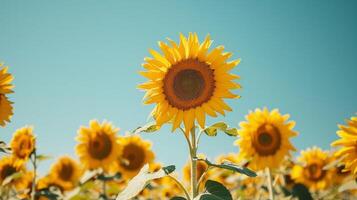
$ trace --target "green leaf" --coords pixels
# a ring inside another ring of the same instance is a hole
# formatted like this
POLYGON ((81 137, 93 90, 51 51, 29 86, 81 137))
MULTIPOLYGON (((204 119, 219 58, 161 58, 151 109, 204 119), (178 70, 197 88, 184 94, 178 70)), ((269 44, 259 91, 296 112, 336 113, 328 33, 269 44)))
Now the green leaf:
POLYGON ((207 180, 205 184, 205 189, 207 193, 202 195, 200 198, 200 200, 206 200, 210 199, 215 200, 215 199, 220 200, 232 200, 232 197, 229 191, 225 186, 218 182, 210 180, 207 180))
POLYGON ((229 126, 224 122, 218 122, 208 127, 203 130, 208 136, 216 136, 218 131, 221 131, 225 133, 230 136, 237 136, 238 134, 238 130, 235 128, 229 128, 229 126))
POLYGON ((159 127, 158 125, 151 123, 148 124, 143 126, 144 127, 139 127, 132 131, 133 134, 136 134, 144 132, 148 133, 152 133, 155 132, 160 129, 160 125, 159 127))
POLYGON ((181 197, 176 196, 172 198, 169 200, 186 200, 186 198, 182 197, 181 197))
POLYGON ((231 171, 240 173, 246 175, 250 177, 255 177, 258 175, 255 172, 245 167, 241 167, 232 163, 228 162, 224 162, 221 164, 216 164, 212 163, 208 160, 207 159, 203 160, 204 159, 197 159, 205 162, 210 166, 211 166, 224 169, 231 170, 231 171))
POLYGON ((11 148, 7 146, 7 145, 4 141, 0 141, 0 152, 8 154, 12 153, 11 152, 11 148))
POLYGON ((43 161, 53 158, 51 156, 40 154, 41 155, 36 155, 36 160, 39 161, 43 161))
POLYGON ((116 198, 116 200, 128 200, 133 198, 143 190, 150 181, 156 179, 161 178, 168 175, 170 173, 175 169, 175 166, 169 166, 162 168, 159 170, 155 172, 150 172, 149 169, 149 165, 147 164, 143 166, 143 167, 137 175, 131 180, 130 181, 127 186, 116 198))
POLYGON ((117 173, 116 174, 111 176, 107 176, 103 174, 99 174, 97 178, 98 179, 102 181, 109 181, 117 179, 120 179, 121 178, 121 174, 119 172, 117 173))
POLYGON ((295 197, 296 197, 300 200, 313 200, 313 199, 310 193, 308 188, 302 184, 295 184, 293 187, 292 191, 292 195, 295 197))
POLYGON ((37 192, 36 191, 36 196, 38 197, 42 196, 46 197, 51 200, 57 200, 59 197, 60 196, 56 194, 47 189, 43 189, 45 190, 41 190, 37 192))

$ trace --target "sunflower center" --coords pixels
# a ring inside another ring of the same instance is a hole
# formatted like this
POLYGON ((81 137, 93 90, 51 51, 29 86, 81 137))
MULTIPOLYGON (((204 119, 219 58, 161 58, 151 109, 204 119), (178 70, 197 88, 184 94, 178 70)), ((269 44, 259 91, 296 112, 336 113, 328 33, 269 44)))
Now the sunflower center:
POLYGON ((316 163, 311 163, 313 164, 309 164, 306 169, 307 175, 308 178, 313 181, 318 181, 322 179, 325 175, 325 171, 322 168, 322 166, 316 163))
POLYGON ((61 167, 60 173, 59 175, 62 180, 66 181, 70 181, 73 174, 74 168, 73 170, 73 166, 69 163, 65 163, 64 165, 63 163, 62 169, 61 167))
POLYGON ((122 159, 128 162, 121 162, 121 167, 122 165, 125 169, 134 171, 137 170, 141 169, 141 168, 145 163, 145 152, 143 148, 135 144, 129 144, 125 146, 123 150, 123 154, 122 159))
POLYGON ((264 156, 274 155, 279 149, 281 144, 281 135, 279 129, 274 126, 270 124, 264 124, 257 129, 257 132, 252 141, 253 146, 259 155, 264 156))
POLYGON ((111 138, 107 135, 103 133, 99 133, 96 137, 91 140, 89 146, 89 153, 91 156, 92 157, 99 160, 102 160, 108 157, 110 154, 112 150, 112 147, 111 138))
POLYGON ((349 174, 349 171, 344 171, 345 167, 345 165, 342 165, 338 166, 336 171, 338 172, 335 172, 339 175, 344 176, 349 174))
POLYGON ((215 87, 214 72, 207 63, 199 61, 198 59, 188 59, 175 64, 168 70, 168 71, 163 80, 163 88, 165 96, 171 106, 181 109, 186 110, 197 107, 210 100, 213 94, 215 87))
POLYGON ((21 140, 18 147, 17 151, 15 151, 15 152, 17 156, 18 157, 23 159, 27 157, 31 152, 29 152, 30 148, 31 148, 30 143, 27 139, 21 139, 21 140))
POLYGON ((2 168, 4 169, 1 169, 0 175, 0 179, 3 180, 7 177, 11 175, 17 171, 15 167, 14 169, 14 167, 9 165, 6 165, 2 168))

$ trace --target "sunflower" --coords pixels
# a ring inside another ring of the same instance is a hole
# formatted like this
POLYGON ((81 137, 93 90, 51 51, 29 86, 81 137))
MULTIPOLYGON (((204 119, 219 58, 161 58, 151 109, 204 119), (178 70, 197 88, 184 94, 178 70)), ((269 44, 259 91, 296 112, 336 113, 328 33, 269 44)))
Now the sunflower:
POLYGON ((52 166, 50 172, 50 176, 52 176, 53 180, 56 180, 58 186, 59 184, 63 190, 69 190, 73 189, 78 182, 82 174, 82 171, 78 163, 74 160, 69 157, 65 156, 59 158, 56 163, 52 166))
MULTIPOLYGON (((4 183, 2 182, 7 178, 16 173, 22 173, 25 169, 24 165, 20 162, 17 162, 15 158, 11 156, 5 156, 7 157, 3 157, 0 161, 0 185, 4 183)), ((12 184, 16 186, 19 182, 19 178, 17 178, 15 179, 10 181, 10 184, 12 184)))
POLYGON ((152 144, 149 142, 144 140, 138 136, 130 136, 128 137, 122 137, 118 139, 118 144, 121 146, 122 150, 117 160, 117 164, 118 170, 122 173, 123 177, 129 179, 135 176, 145 164, 153 162, 155 156, 151 149, 152 144))
POLYGON ((325 189, 331 185, 334 172, 335 171, 330 169, 326 170, 322 168, 331 162, 331 156, 326 151, 322 151, 320 148, 314 147, 301 152, 301 156, 297 160, 302 164, 296 164, 292 169, 291 174, 291 178, 296 182, 301 183, 307 186, 313 191, 325 189))
POLYGON ((22 161, 26 161, 34 150, 35 148, 35 137, 33 133, 33 127, 29 126, 27 126, 17 130, 14 134, 10 144, 10 146, 12 150, 13 155, 17 160, 22 161))
POLYGON ((76 152, 79 157, 80 161, 84 166, 86 168, 90 170, 101 168, 105 171, 109 170, 115 165, 115 161, 118 155, 120 148, 116 141, 117 137, 116 135, 119 130, 118 128, 113 127, 111 123, 105 122, 100 124, 97 120, 93 120, 89 122, 89 127, 81 127, 78 132, 78 135, 76 139, 79 143, 76 147, 76 152))
POLYGON ((341 125, 339 125, 340 130, 338 132, 337 130, 337 135, 341 137, 339 140, 337 140, 330 145, 335 146, 342 146, 335 154, 336 157, 340 157, 345 156, 342 160, 345 166, 345 170, 350 172, 355 175, 357 174, 357 116, 353 116, 355 117, 351 117, 351 119, 347 121, 347 126, 341 125))
POLYGON ((25 170, 22 174, 20 178, 18 179, 16 184, 15 186, 17 193, 18 198, 21 199, 29 199, 30 197, 31 192, 32 188, 33 179, 34 173, 31 171, 29 171, 25 170))
POLYGON ((13 86, 11 83, 13 79, 13 77, 11 74, 7 73, 8 67, 3 67, 3 63, 0 63, 0 126, 5 126, 5 122, 10 122, 10 118, 13 114, 13 112, 12 101, 11 103, 5 95, 13 92, 12 90, 13 86))
POLYGON ((231 57, 232 53, 224 52, 224 46, 219 46, 210 51, 208 50, 212 42, 208 35, 202 43, 198 42, 198 37, 196 33, 189 33, 188 39, 180 33, 180 43, 178 44, 168 38, 169 44, 159 41, 159 46, 163 53, 163 55, 153 50, 149 50, 154 58, 146 58, 143 67, 148 70, 139 73, 150 80, 146 83, 139 85, 140 89, 146 90, 145 100, 144 104, 157 104, 153 110, 152 114, 158 126, 170 121, 173 123, 172 132, 183 122, 187 134, 194 125, 195 119, 202 128, 204 128, 206 114, 216 118, 217 112, 224 115, 226 111, 231 111, 231 109, 223 100, 223 98, 237 98, 240 96, 231 93, 230 89, 239 89, 240 85, 232 81, 240 77, 229 73, 229 71, 239 64, 240 60, 230 61, 226 61, 231 57))
POLYGON ((235 145, 239 146, 240 150, 240 157, 249 160, 249 166, 254 170, 260 170, 266 168, 277 168, 286 155, 290 155, 290 151, 295 149, 290 142, 289 138, 298 134, 292 130, 295 124, 293 121, 287 121, 290 115, 281 115, 277 109, 273 109, 270 113, 266 107, 263 110, 257 109, 253 112, 250 112, 246 117, 246 121, 240 123, 240 130, 238 130, 241 139, 236 140, 235 145))

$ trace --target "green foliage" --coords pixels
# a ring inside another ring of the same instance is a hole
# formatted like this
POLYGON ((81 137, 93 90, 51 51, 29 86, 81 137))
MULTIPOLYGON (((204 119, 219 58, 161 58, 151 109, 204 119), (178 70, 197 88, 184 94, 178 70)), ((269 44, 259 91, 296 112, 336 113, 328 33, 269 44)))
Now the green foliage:
POLYGON ((240 173, 246 175, 250 177, 255 177, 258 175, 255 172, 245 167, 241 167, 232 163, 228 162, 224 162, 221 164, 216 164, 212 163, 207 159, 197 159, 203 161, 204 161, 210 166, 225 169, 230 170, 234 172, 240 173))
POLYGON ((313 199, 310 193, 308 188, 302 184, 295 184, 293 187, 291 194, 295 197, 296 197, 300 200, 313 200, 313 199))
POLYGON ((210 180, 208 180, 205 185, 205 188, 206 192, 200 195, 199 196, 199 200, 233 200, 231 195, 229 191, 225 186, 218 182, 210 180))
POLYGON ((147 124, 142 127, 139 127, 133 130, 132 133, 135 134, 141 133, 143 132, 147 133, 151 133, 155 132, 160 129, 160 126, 157 126, 155 123, 154 125, 151 121, 151 123, 147 124))
POLYGON ((211 136, 216 136, 218 131, 221 131, 225 133, 230 136, 237 136, 238 134, 238 130, 235 128, 229 128, 229 126, 224 122, 218 122, 208 127, 203 130, 204 131, 206 135, 211 136))

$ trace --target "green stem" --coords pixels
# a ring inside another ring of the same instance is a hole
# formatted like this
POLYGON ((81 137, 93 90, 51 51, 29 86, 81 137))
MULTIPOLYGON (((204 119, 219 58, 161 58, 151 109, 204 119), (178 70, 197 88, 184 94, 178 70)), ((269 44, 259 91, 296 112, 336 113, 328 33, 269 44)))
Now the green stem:
POLYGON ((191 162, 191 183, 192 199, 193 199, 198 195, 197 178, 197 147, 195 131, 195 127, 194 125, 190 132, 191 136, 191 146, 192 150, 190 154, 191 162))
POLYGON ((36 184, 37 168, 36 157, 37 157, 36 153, 36 149, 34 149, 32 153, 32 157, 33 157, 31 160, 33 167, 33 178, 32 183, 31 198, 33 200, 35 200, 36 192, 36 184))
POLYGON ((106 182, 104 179, 102 182, 102 191, 103 189, 102 194, 104 199, 107 199, 106 190, 106 182))
POLYGON ((272 185, 272 181, 271 172, 269 168, 268 167, 264 170, 266 171, 268 186, 269 194, 269 198, 270 200, 274 200, 274 193, 272 185))
POLYGON ((174 177, 170 175, 167 176, 169 177, 173 180, 174 180, 176 184, 180 187, 183 192, 184 192, 187 199, 187 200, 191 200, 190 196, 188 192, 179 180, 178 180, 174 177))

